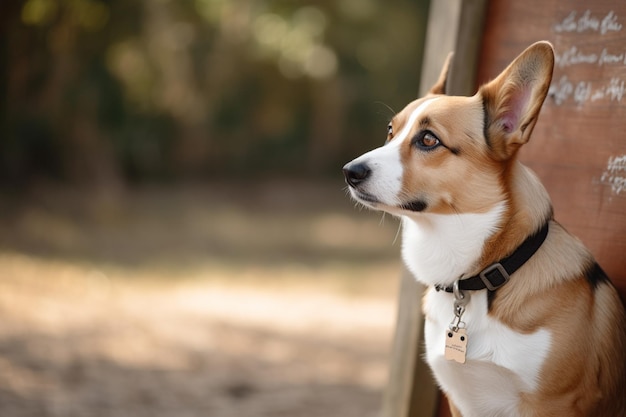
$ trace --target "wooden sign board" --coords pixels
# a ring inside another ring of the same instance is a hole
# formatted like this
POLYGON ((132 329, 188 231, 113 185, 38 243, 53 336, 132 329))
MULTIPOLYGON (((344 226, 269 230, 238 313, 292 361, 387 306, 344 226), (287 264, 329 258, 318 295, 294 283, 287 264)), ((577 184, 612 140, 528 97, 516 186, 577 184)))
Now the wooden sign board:
POLYGON ((587 245, 626 299, 626 3, 607 0, 583 1, 544 0, 504 1, 493 0, 487 7, 486 21, 481 53, 478 62, 478 85, 494 77, 513 59, 528 46, 538 40, 549 40, 555 47, 556 61, 552 84, 530 142, 520 152, 520 159, 538 174, 552 197, 556 219, 587 245))

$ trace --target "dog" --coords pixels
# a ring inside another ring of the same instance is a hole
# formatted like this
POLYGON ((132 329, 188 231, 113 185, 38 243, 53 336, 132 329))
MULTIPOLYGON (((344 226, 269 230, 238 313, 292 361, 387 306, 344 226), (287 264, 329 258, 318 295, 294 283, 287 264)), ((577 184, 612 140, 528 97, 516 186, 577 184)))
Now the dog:
POLYGON ((534 173, 516 159, 519 148, 529 140, 551 82, 555 55, 551 44, 545 41, 532 44, 493 80, 481 86, 473 97, 446 96, 445 89, 452 55, 448 59, 437 81, 426 96, 410 103, 389 122, 385 145, 366 153, 345 165, 343 171, 351 197, 364 205, 402 218, 402 257, 410 273, 427 287, 424 297, 426 359, 455 417, 520 416, 582 416, 605 417, 626 416, 626 318, 624 307, 614 286, 583 244, 555 221, 549 195, 534 173))

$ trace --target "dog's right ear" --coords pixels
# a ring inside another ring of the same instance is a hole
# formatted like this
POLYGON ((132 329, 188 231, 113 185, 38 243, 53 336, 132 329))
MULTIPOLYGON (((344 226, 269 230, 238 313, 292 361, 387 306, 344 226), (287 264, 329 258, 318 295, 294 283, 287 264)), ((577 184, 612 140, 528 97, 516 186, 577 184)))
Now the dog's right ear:
POLYGON ((447 94, 446 90, 449 73, 454 54, 452 51, 448 55, 445 61, 438 79, 436 83, 433 85, 429 91, 430 94, 434 94, 443 95, 447 94))

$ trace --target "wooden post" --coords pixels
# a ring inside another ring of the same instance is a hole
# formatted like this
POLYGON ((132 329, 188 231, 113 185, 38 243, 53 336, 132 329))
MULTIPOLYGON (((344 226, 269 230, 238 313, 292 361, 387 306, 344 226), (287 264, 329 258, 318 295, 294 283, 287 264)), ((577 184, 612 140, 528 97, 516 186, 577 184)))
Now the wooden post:
MULTIPOLYGON (((424 353, 422 339, 424 322, 421 307, 421 303, 424 287, 416 281, 406 269, 401 279, 396 327, 390 363, 389 383, 384 395, 382 417, 433 417, 437 412, 439 400, 439 392, 433 379, 429 368, 422 358, 424 353)), ((449 86, 449 93, 458 95, 471 94, 475 84, 476 64, 480 46, 486 0, 438 0, 431 2, 419 94, 423 96, 436 81, 442 66, 449 52, 455 51, 455 57, 450 71, 449 86)))
POLYGON ((384 396, 382 417, 432 417, 437 408, 438 398, 438 390, 427 366, 420 357, 423 353, 423 344, 421 340, 423 332, 423 319, 421 309, 421 299, 424 288, 405 270, 401 279, 396 327, 390 363, 390 373, 388 385, 384 396))

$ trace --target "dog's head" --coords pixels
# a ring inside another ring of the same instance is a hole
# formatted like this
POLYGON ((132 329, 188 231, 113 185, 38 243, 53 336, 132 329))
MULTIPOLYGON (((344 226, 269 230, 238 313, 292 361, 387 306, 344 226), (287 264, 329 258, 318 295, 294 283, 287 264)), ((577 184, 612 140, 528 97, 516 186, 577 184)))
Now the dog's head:
POLYGON ((494 80, 482 86, 473 97, 446 96, 444 91, 451 57, 447 61, 437 82, 426 96, 410 103, 389 122, 386 145, 366 153, 344 166, 343 171, 353 198, 367 206, 399 215, 411 215, 417 213, 476 213, 485 212, 506 198, 508 169, 520 146, 528 141, 549 88, 554 62, 553 47, 547 42, 539 42, 530 46, 520 55, 494 80))

